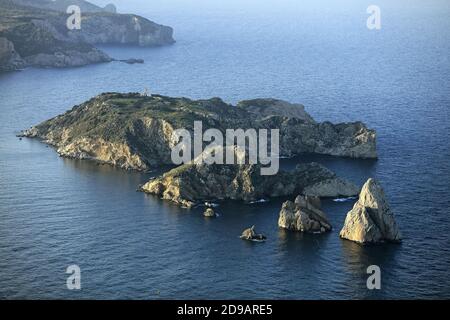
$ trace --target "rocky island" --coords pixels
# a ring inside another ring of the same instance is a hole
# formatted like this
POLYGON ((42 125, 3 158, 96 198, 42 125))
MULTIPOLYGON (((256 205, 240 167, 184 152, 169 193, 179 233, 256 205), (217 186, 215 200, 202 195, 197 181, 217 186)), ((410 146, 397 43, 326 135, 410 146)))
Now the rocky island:
POLYGON ((81 66, 94 63, 109 62, 115 60, 102 51, 96 48, 95 44, 114 44, 144 46, 156 46, 174 43, 172 28, 157 24, 142 17, 130 14, 116 14, 113 6, 101 8, 82 0, 59 0, 55 1, 47 0, 0 0, 0 72, 18 70, 27 66, 42 67, 70 67, 81 66), (78 5, 82 11, 82 29, 69 30, 66 25, 66 21, 69 16, 66 12, 68 5, 78 5))
POLYGON ((104 93, 74 107, 65 113, 26 130, 21 134, 27 137, 40 138, 45 142, 56 147, 58 153, 62 156, 79 159, 89 159, 127 169, 146 170, 164 165, 173 165, 171 158, 171 148, 175 145, 171 135, 177 129, 185 129, 193 133, 194 121, 202 121, 204 129, 215 128, 223 132, 229 128, 242 129, 253 128, 280 129, 280 156, 292 156, 308 153, 312 153, 359 158, 377 158, 375 130, 368 129, 362 122, 333 124, 329 122, 317 123, 306 113, 303 106, 272 99, 244 100, 235 106, 226 103, 219 98, 213 98, 205 100, 194 100, 186 98, 176 98, 157 95, 148 96, 137 93, 104 93))
POLYGON ((277 175, 264 176, 260 175, 259 165, 237 165, 197 164, 193 163, 180 166, 166 173, 161 177, 151 180, 141 187, 141 191, 158 196, 163 199, 169 200, 184 207, 189 208, 206 200, 218 201, 223 200, 238 200, 246 202, 250 202, 265 198, 288 196, 299 194, 322 197, 352 196, 358 194, 359 188, 349 182, 338 177, 328 169, 316 163, 300 164, 292 171, 279 171, 277 175), (329 185, 336 186, 330 189, 329 185))
MULTIPOLYGON (((229 128, 251 128, 280 129, 280 156, 300 155, 304 153, 313 153, 362 158, 376 158, 376 134, 361 122, 334 124, 328 122, 318 123, 307 113, 302 105, 273 99, 258 99, 241 101, 235 106, 226 103, 219 98, 200 100, 134 93, 104 93, 62 114, 24 131, 21 136, 41 139, 54 147, 61 156, 78 159, 87 159, 127 169, 146 170, 164 165, 173 165, 171 158, 171 149, 174 145, 172 134, 177 129, 185 129, 192 132, 194 121, 202 121, 204 129, 214 128, 223 132, 229 128)), ((353 196, 360 192, 355 185, 340 178, 326 168, 316 163, 298 165, 294 171, 279 171, 276 175, 264 176, 260 174, 260 164, 221 165, 198 163, 194 161, 175 168, 143 185, 140 190, 174 202, 185 207, 191 207, 199 202, 230 199, 248 202, 270 197, 301 195, 324 197, 353 196)))

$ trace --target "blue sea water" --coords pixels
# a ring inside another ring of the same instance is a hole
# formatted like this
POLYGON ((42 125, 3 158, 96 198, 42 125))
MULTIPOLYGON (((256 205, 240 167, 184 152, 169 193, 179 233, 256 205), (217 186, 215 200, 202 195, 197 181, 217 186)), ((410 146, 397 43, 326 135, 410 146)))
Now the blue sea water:
POLYGON ((174 26, 177 43, 172 46, 157 48, 106 47, 102 48, 115 58, 144 58, 144 66, 113 63, 70 69, 33 69, 0 75, 0 298, 44 298, 149 299, 182 298, 371 299, 450 298, 450 162, 450 5, 448 1, 378 1, 382 10, 382 29, 377 31, 368 30, 366 25, 368 1, 317 2, 313 4, 288 1, 223 7, 219 4, 191 7, 190 3, 147 9, 145 4, 136 5, 136 11, 156 21, 174 26), (230 202, 223 203, 217 209, 221 216, 211 221, 203 218, 201 207, 189 211, 135 191, 138 185, 157 173, 143 174, 58 157, 55 151, 38 141, 14 137, 19 131, 61 113, 93 96, 106 91, 141 91, 145 88, 159 94, 197 98, 220 97, 231 103, 250 98, 271 97, 302 103, 317 120, 339 122, 362 120, 378 132, 379 161, 310 156, 282 161, 283 167, 289 168, 301 161, 318 161, 361 186, 368 177, 375 177, 382 183, 404 237, 403 244, 364 247, 338 238, 346 214, 356 200, 342 202, 324 201, 323 206, 335 229, 327 235, 303 235, 278 230, 277 219, 283 198, 252 205, 230 202), (248 243, 237 238, 242 230, 254 224, 269 237, 265 243, 248 243), (66 268, 73 264, 80 265, 82 290, 69 291, 66 287, 66 268), (367 290, 367 267, 375 264, 381 267, 382 290, 367 290))

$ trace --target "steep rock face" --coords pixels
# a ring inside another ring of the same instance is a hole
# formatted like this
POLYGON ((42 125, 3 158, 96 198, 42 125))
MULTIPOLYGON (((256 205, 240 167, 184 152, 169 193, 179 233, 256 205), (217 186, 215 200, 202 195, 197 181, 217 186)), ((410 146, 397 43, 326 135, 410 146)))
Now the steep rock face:
POLYGON ((351 196, 356 194, 360 191, 355 185, 339 178, 331 171, 316 163, 298 165, 293 172, 280 171, 274 176, 261 176, 259 165, 213 165, 189 163, 176 168, 155 179, 151 180, 140 188, 144 192, 156 195, 164 199, 169 200, 186 207, 191 207, 197 203, 207 200, 239 200, 249 202, 264 198, 286 196, 302 193, 305 188, 319 183, 324 184, 341 185, 340 190, 335 190, 330 194, 320 193, 316 195, 325 197, 337 194, 344 196, 351 196))
POLYGON ((312 117, 306 112, 303 105, 299 104, 293 104, 283 101, 275 99, 253 99, 239 102, 237 106, 245 110, 254 116, 256 120, 260 122, 260 127, 276 127, 280 129, 281 145, 280 153, 284 156, 292 156, 302 153, 313 153, 356 158, 377 158, 376 143, 376 135, 375 131, 369 129, 361 122, 334 124, 330 122, 316 123, 312 117))
POLYGON ((275 122, 270 125, 280 127, 280 154, 287 156, 294 156, 300 153, 312 153, 355 158, 377 158, 376 145, 376 135, 375 131, 368 129, 362 122, 334 124, 327 122, 313 124, 301 121, 295 118, 270 118, 275 122))
MULTIPOLYGON (((280 129, 280 152, 282 156, 299 155, 304 152, 308 152, 359 157, 363 158, 376 156, 375 132, 365 127, 362 123, 346 124, 317 123, 305 116, 308 120, 280 116, 276 108, 281 106, 278 100, 274 106, 269 100, 267 109, 264 113, 263 119, 255 115, 255 111, 249 111, 244 107, 235 107, 225 103, 219 97, 206 100, 192 100, 185 98, 173 98, 156 95, 144 96, 137 93, 122 94, 116 93, 107 93, 98 96, 57 117, 46 121, 24 132, 24 136, 40 138, 58 148, 62 155, 78 157, 84 154, 92 155, 87 159, 97 160, 112 164, 123 163, 122 167, 141 170, 162 165, 171 165, 171 149, 174 145, 172 138, 173 131, 181 128, 193 133, 194 121, 202 121, 204 131, 209 128, 216 128, 225 134, 226 129, 255 128, 280 129), (97 157, 96 146, 120 144, 119 150, 126 146, 130 155, 123 161, 114 161, 114 155, 97 157), (370 136, 370 139, 360 139, 360 136, 370 136), (140 161, 131 160, 135 155, 140 161), (327 134, 328 129, 333 133, 327 134)), ((326 194, 330 195, 341 187, 345 190, 345 186, 318 183, 307 187, 304 193, 314 195, 326 194)), ((302 106, 299 115, 305 113, 302 106)))
POLYGON ((170 44, 174 43, 173 34, 173 28, 158 24, 140 16, 131 14, 117 14, 113 5, 102 8, 82 0, 59 0, 55 1, 49 0, 14 0, 14 2, 20 5, 24 5, 23 9, 28 10, 27 15, 33 14, 35 19, 37 19, 52 26, 52 34, 56 39, 79 43, 100 44, 120 44, 144 46, 154 46, 170 44), (77 30, 70 30, 66 27, 66 23, 68 16, 66 12, 67 8, 72 5, 80 7, 82 19, 81 24, 81 29, 77 30), (38 9, 46 9, 45 11, 38 9))
POLYGON ((14 70, 25 66, 46 67, 68 67, 81 66, 94 63, 110 62, 114 59, 92 45, 98 44, 118 44, 142 46, 156 46, 174 43, 172 28, 158 24, 137 15, 112 13, 113 7, 101 8, 81 0, 61 0, 57 1, 45 0, 0 0, 0 38, 6 38, 0 44, 2 52, 0 59, 0 71, 14 70), (66 12, 67 6, 76 4, 82 8, 81 30, 68 30, 67 25, 67 20, 69 16, 66 12), (12 43, 16 54, 12 60, 3 57, 12 43))
POLYGON ((282 206, 279 217, 278 224, 279 227, 290 230, 308 233, 323 233, 331 230, 332 228, 325 214, 321 209, 321 205, 320 198, 316 197, 305 196, 299 195, 295 200, 295 202, 290 201, 286 201, 282 206))
POLYGON ((12 71, 17 70, 23 68, 26 64, 25 62, 19 55, 15 50, 13 43, 4 37, 0 37, 0 72, 12 71))
MULTIPOLYGON (((13 44, 16 53, 16 57, 23 61, 21 67, 29 66, 40 67, 70 67, 81 66, 94 63, 108 62, 113 60, 107 54, 87 43, 77 43, 68 41, 65 37, 50 21, 58 18, 60 14, 49 12, 42 12, 36 9, 36 11, 28 8, 18 8, 12 7, 15 9, 2 8, 2 1, 0 0, 0 7, 3 11, 0 15, 0 36, 6 39, 13 44)), ((58 28, 64 30, 64 24, 58 28)), ((5 64, 0 62, 0 67, 5 64)))
POLYGON ((72 5, 76 5, 80 8, 82 12, 115 12, 115 6, 111 4, 108 5, 103 8, 83 0, 11 0, 11 2, 23 6, 27 6, 36 8, 66 12, 67 8, 72 5))
POLYGON ((82 52, 71 50, 66 50, 62 52, 56 52, 52 54, 40 53, 26 58, 27 65, 42 68, 55 68, 78 67, 98 63, 107 62, 112 61, 106 54, 99 50, 93 49, 92 51, 86 52, 82 52))
MULTIPOLYGON (((109 164, 126 169, 143 170, 165 164, 172 164, 170 156, 171 138, 173 130, 172 125, 163 119, 151 117, 151 113, 142 112, 134 116, 130 115, 125 108, 121 109, 120 100, 110 100, 111 96, 106 94, 81 105, 76 106, 65 114, 54 118, 24 132, 24 136, 41 138, 45 142, 56 147, 59 154, 70 158, 87 159, 109 164)), ((131 94, 130 98, 136 96, 131 94)))
POLYGON ((347 215, 343 228, 339 234, 342 238, 364 244, 369 243, 392 242, 397 242, 401 240, 401 234, 395 221, 394 216, 388 204, 383 190, 380 184, 373 179, 369 179, 364 185, 362 189, 358 200, 351 211, 347 215))
POLYGON ((118 44, 144 46, 159 46, 174 43, 173 34, 173 28, 158 24, 136 15, 126 14, 108 14, 87 14, 82 21, 82 26, 80 30, 71 30, 66 33, 68 40, 76 42, 84 42, 92 44, 118 44))
POLYGON ((148 169, 146 165, 138 155, 131 152, 130 148, 127 144, 118 142, 115 143, 107 142, 101 139, 87 138, 81 138, 81 139, 70 143, 56 150, 62 156, 70 158, 92 160, 113 165, 125 169, 132 169, 136 168, 142 170, 148 169))

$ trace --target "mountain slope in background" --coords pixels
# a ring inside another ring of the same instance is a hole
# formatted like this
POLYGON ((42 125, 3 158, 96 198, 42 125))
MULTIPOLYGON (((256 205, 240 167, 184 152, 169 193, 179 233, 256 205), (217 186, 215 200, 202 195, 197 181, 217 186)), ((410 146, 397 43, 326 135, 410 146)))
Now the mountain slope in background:
POLYGON ((83 0, 11 0, 15 3, 19 5, 33 7, 43 9, 55 10, 56 11, 66 12, 67 8, 72 5, 76 5, 80 8, 82 12, 105 12, 116 13, 115 6, 111 4, 106 6, 103 8, 83 0))
MULTIPOLYGON (((165 45, 174 43, 172 28, 157 24, 137 15, 113 13, 84 1, 74 1, 80 5, 82 13, 82 24, 80 30, 69 30, 66 25, 69 14, 60 11, 69 2, 65 0, 54 1, 41 0, 33 1, 33 6, 26 6, 32 1, 28 0, 0 0, 0 72, 17 70, 27 66, 44 67, 71 67, 103 62, 108 62, 114 60, 93 45, 97 44, 117 44, 143 46, 154 46, 165 45)), ((110 11, 114 11, 110 5, 110 11)))

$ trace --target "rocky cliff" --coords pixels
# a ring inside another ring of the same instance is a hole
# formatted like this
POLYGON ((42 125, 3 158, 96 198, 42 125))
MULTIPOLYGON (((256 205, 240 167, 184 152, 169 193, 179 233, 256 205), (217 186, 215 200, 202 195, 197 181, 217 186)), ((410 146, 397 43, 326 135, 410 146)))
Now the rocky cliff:
POLYGON ((343 228, 339 234, 342 238, 364 244, 386 242, 397 242, 401 240, 401 234, 394 218, 394 216, 387 201, 383 190, 380 184, 375 179, 369 179, 364 185, 359 196, 359 200, 355 204, 352 210, 347 214, 343 228))
POLYGON ((233 165, 201 164, 189 163, 176 168, 155 179, 149 181, 141 187, 141 191, 158 196, 163 199, 171 201, 185 207, 191 207, 197 203, 203 202, 208 200, 212 201, 232 199, 248 202, 254 201, 264 198, 287 196, 304 193, 309 186, 330 184, 338 187, 330 192, 329 188, 320 189, 316 188, 316 193, 308 195, 322 197, 350 196, 358 194, 359 189, 353 184, 337 177, 333 172, 316 163, 298 165, 293 172, 279 171, 276 175, 264 176, 260 175, 259 165, 233 165))
POLYGON ((67 30, 65 35, 69 41, 76 42, 84 42, 92 44, 110 44, 133 45, 144 47, 165 45, 174 43, 173 34, 173 28, 158 24, 139 16, 130 14, 88 13, 83 16, 82 26, 80 30, 67 30))
MULTIPOLYGON (((144 170, 162 165, 172 165, 171 156, 171 149, 174 145, 172 134, 174 130, 182 128, 193 132, 194 121, 202 121, 203 129, 216 128, 223 132, 227 129, 254 128, 280 129, 280 151, 282 156, 298 155, 307 152, 364 158, 376 158, 375 132, 359 122, 338 124, 324 123, 316 123, 304 110, 303 106, 290 104, 282 101, 267 99, 258 101, 268 107, 261 114, 253 108, 244 107, 242 102, 238 107, 227 104, 218 98, 203 100, 193 100, 185 98, 174 98, 157 95, 146 96, 136 93, 123 94, 115 93, 105 93, 75 107, 64 114, 44 122, 23 132, 23 136, 39 138, 56 147, 60 155, 74 158, 94 160, 129 169, 144 170), (290 111, 286 114, 286 105, 290 111)), ((307 187, 306 191, 313 194, 326 187, 330 188, 330 194, 336 187, 329 184, 322 186, 318 184, 307 187)))
POLYGON ((24 67, 26 63, 18 54, 15 50, 13 43, 6 38, 0 36, 0 72, 12 71, 20 69, 24 67))
POLYGON ((172 28, 160 25, 136 15, 112 13, 110 7, 103 9, 95 6, 85 1, 76 1, 81 7, 82 15, 81 30, 69 30, 65 24, 69 15, 63 9, 67 1, 56 1, 0 0, 0 38, 6 39, 14 48, 16 61, 22 60, 22 64, 12 63, 4 59, 0 59, 0 70, 7 71, 19 69, 26 65, 38 67, 70 67, 112 61, 113 59, 100 50, 94 47, 95 44, 117 44, 143 46, 154 46, 174 43, 172 36, 173 32, 172 28))

